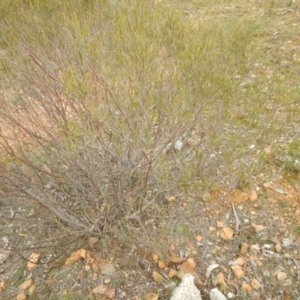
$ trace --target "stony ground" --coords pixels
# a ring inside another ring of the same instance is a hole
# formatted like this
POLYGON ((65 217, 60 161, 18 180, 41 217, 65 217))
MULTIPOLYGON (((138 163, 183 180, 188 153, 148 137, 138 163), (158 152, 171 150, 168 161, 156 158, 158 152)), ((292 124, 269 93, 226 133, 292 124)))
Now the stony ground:
MULTIPOLYGON (((101 238, 76 239, 77 233, 72 233, 64 238, 71 243, 69 248, 59 247, 52 240, 58 230, 54 227, 46 229, 41 218, 35 219, 38 223, 30 228, 22 228, 19 221, 28 218, 31 212, 21 207, 1 206, 1 218, 6 235, 1 237, 4 245, 1 249, 1 278, 8 283, 1 296, 4 299, 12 299, 21 292, 20 285, 30 278, 29 286, 37 286, 37 292, 30 299, 57 299, 58 295, 62 299, 104 299, 97 292, 96 288, 101 291, 116 291, 115 299, 142 299, 148 292, 156 293, 160 299, 169 299, 171 292, 178 280, 170 277, 175 276, 180 277, 182 272, 191 272, 196 278, 196 283, 202 294, 203 299, 208 299, 209 292, 216 284, 220 289, 225 288, 225 295, 235 295, 237 299, 299 299, 300 295, 299 287, 300 265, 299 242, 299 218, 300 214, 299 185, 291 185, 283 180, 276 182, 261 182, 252 192, 238 190, 220 191, 204 195, 203 200, 195 203, 195 214, 186 214, 187 208, 190 204, 179 198, 170 203, 183 215, 174 224, 175 231, 182 232, 179 236, 175 234, 168 239, 159 242, 168 248, 169 257, 157 251, 145 249, 139 244, 129 252, 111 242, 113 246, 108 256, 101 255, 102 251, 101 238), (31 270, 27 269, 27 260, 33 252, 42 253, 42 264, 31 270), (51 237, 51 242, 40 246, 36 236, 51 237), (18 250, 5 247, 5 243, 17 245, 18 250), (78 249, 87 249, 82 256, 78 254, 78 249), (233 236, 228 232, 228 228, 232 228, 233 236), (72 251, 77 252, 77 256, 71 256, 72 251), (11 241, 12 236, 19 239, 11 241), (58 254, 62 256, 53 260, 58 254)), ((166 223, 172 221, 166 215, 166 223)))

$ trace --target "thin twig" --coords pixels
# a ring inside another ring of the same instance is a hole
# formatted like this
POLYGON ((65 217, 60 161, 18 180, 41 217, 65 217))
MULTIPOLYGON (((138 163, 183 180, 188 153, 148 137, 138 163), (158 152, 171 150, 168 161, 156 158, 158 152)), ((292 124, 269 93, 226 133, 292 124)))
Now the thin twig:
POLYGON ((236 231, 238 231, 241 224, 241 223, 236 212, 233 202, 232 203, 232 209, 235 217, 236 223, 235 227, 236 231))

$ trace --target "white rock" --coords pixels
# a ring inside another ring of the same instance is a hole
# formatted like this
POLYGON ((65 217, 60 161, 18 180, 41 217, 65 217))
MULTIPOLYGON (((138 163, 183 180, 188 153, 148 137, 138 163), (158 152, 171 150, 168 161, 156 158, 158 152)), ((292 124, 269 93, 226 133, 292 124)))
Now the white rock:
POLYGON ((202 300, 200 292, 196 287, 194 284, 194 277, 190 274, 185 274, 182 279, 181 283, 178 286, 178 287, 173 290, 170 300, 202 300))
POLYGON ((226 300, 227 298, 216 288, 215 288, 211 290, 210 293, 210 300, 226 300))
MULTIPOLYGON (((190 274, 185 274, 182 279, 181 283, 173 290, 170 300, 202 300, 202 298, 200 292, 196 287, 194 284, 194 277, 190 274)), ((210 291, 210 300, 227 300, 227 298, 216 288, 215 288, 210 291)))
POLYGON ((174 144, 174 148, 176 151, 180 151, 181 150, 183 145, 183 141, 181 139, 177 139, 174 144))

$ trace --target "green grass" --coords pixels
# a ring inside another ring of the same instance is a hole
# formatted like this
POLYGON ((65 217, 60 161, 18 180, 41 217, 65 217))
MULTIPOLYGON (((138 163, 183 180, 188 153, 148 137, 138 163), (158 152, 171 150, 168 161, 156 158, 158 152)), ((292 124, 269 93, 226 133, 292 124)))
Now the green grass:
POLYGON ((290 176, 299 174, 300 170, 300 140, 298 139, 293 139, 290 143, 286 144, 280 148, 276 154, 276 164, 284 171, 286 175, 290 176))
POLYGON ((300 226, 296 226, 294 229, 294 232, 297 233, 295 234, 299 236, 300 234, 300 226))

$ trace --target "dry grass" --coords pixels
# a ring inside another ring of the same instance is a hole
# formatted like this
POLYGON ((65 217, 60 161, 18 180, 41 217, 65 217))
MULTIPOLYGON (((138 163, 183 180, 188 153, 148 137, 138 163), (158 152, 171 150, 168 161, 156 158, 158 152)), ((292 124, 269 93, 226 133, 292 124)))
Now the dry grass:
POLYGON ((236 19, 232 28, 232 21, 221 24, 217 22, 198 24, 188 20, 176 7, 169 7, 162 3, 156 6, 146 1, 142 3, 87 5, 84 12, 70 3, 60 4, 23 4, 23 12, 17 22, 8 15, 2 25, 6 37, 2 39, 3 49, 3 64, 15 87, 14 92, 7 93, 3 82, 2 109, 2 152, 6 153, 9 161, 4 160, 2 167, 6 175, 6 189, 32 199, 48 209, 63 221, 87 231, 100 222, 100 231, 112 230, 113 226, 133 221, 139 223, 150 208, 161 210, 161 203, 152 204, 157 193, 175 191, 202 184, 204 178, 214 178, 221 161, 231 164, 228 154, 236 145, 237 138, 226 136, 233 142, 221 151, 223 140, 222 133, 230 114, 229 109, 231 102, 242 94, 234 77, 245 73, 250 42, 253 28, 250 21, 236 19), (183 142, 183 148, 176 153, 176 142, 183 142), (129 15, 125 8, 131 9, 129 15), (12 177, 15 172, 18 178, 12 177))
MULTIPOLYGON (((125 250, 141 244, 149 251, 158 248, 166 254, 168 250, 161 241, 173 235, 176 222, 184 214, 188 215, 197 209, 199 196, 224 186, 228 189, 248 187, 259 178, 278 178, 284 169, 298 159, 300 150, 288 143, 299 140, 299 104, 299 83, 296 76, 299 68, 299 45, 296 5, 287 1, 270 1, 259 3, 236 1, 229 6, 223 1, 161 1, 55 1, 4 1, 0 5, 0 66, 1 70, 0 119, 0 192, 8 205, 23 206, 35 212, 49 212, 45 224, 55 224, 53 239, 73 233, 83 237, 94 235, 103 238, 103 253, 110 252, 112 243, 119 243, 125 250), (170 206, 167 200, 170 195, 176 195, 180 201, 189 200, 190 206, 186 209, 170 206), (282 154, 284 149, 293 147, 292 163, 282 154)), ((28 226, 32 220, 22 220, 23 226, 28 226)))

